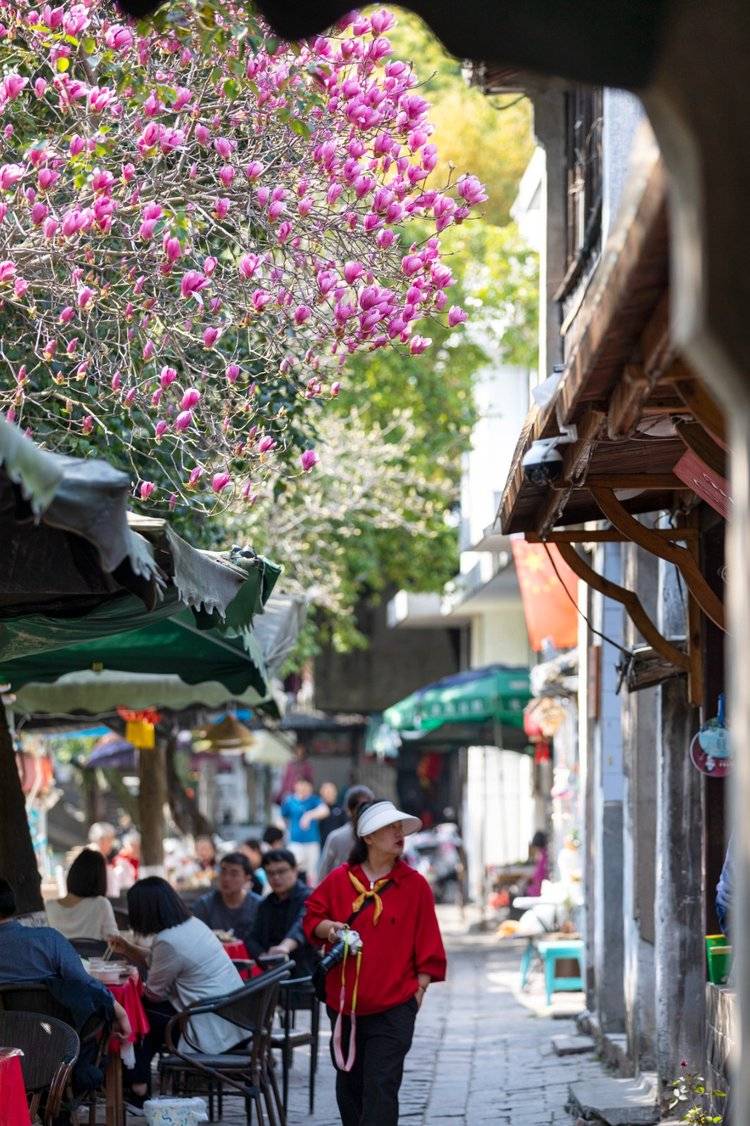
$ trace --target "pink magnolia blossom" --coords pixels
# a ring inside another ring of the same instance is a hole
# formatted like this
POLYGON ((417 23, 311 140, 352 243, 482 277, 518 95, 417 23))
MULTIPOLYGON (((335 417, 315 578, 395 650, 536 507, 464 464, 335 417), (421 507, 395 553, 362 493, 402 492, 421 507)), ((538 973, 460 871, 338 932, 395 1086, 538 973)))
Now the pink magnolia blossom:
POLYGON ((412 355, 419 355, 426 351, 432 343, 431 339, 422 337, 423 336, 415 335, 411 339, 409 349, 412 355))
POLYGON ((203 467, 199 465, 194 467, 189 476, 188 482, 188 486, 192 488, 197 486, 204 473, 203 467))
POLYGON ((302 469, 305 473, 310 472, 319 462, 319 457, 316 451, 312 449, 307 449, 300 455, 300 462, 302 469))
POLYGON ((187 298, 199 292, 208 284, 208 280, 202 272, 195 270, 188 270, 183 276, 181 280, 181 297, 187 298))
MULTIPOLYGON (((448 300, 453 275, 441 257, 439 233, 465 220, 486 195, 477 177, 462 175, 446 187, 425 178, 439 166, 427 102, 413 66, 394 57, 386 35, 394 17, 385 9, 350 15, 330 36, 320 35, 293 48, 263 42, 263 33, 223 44, 208 39, 189 5, 178 28, 160 29, 127 23, 93 0, 62 0, 58 6, 41 5, 11 27, 12 55, 0 82, 0 107, 16 99, 31 141, 23 156, 11 121, 0 122, 6 163, 0 164, 0 262, 20 263, 4 284, 5 301, 12 294, 18 350, 34 358, 33 376, 24 387, 24 422, 40 427, 52 386, 81 437, 88 418, 121 418, 125 407, 134 410, 121 427, 135 451, 150 456, 154 489, 159 496, 183 495, 204 476, 212 488, 193 491, 190 501, 203 507, 254 498, 288 463, 318 459, 278 407, 276 380, 300 381, 306 398, 337 397, 348 356, 388 346, 418 355, 429 346, 420 318, 439 318, 456 329, 466 315, 448 300), (154 364, 158 353, 179 357, 179 368, 154 364), (232 488, 213 486, 232 466, 232 488), (76 328, 58 343, 56 332, 70 322, 76 328), (175 465, 184 466, 179 489, 172 481, 175 465), (258 384, 240 377, 262 370, 258 384)), ((0 386, 0 412, 15 407, 16 381, 0 386)), ((65 449, 63 428, 52 442, 65 449)))
POLYGON ((488 196, 483 186, 477 177, 468 175, 461 177, 458 182, 457 187, 458 194, 470 205, 476 205, 487 200, 488 196))
POLYGON ((229 473, 225 472, 220 472, 213 475, 211 484, 212 491, 217 494, 223 491, 231 482, 231 477, 229 473))
POLYGON ((253 277, 258 267, 259 259, 256 254, 249 253, 245 253, 240 258, 238 266, 239 271, 243 278, 248 279, 253 277))
POLYGON ((155 490, 155 483, 148 481, 143 481, 140 486, 139 493, 141 500, 148 500, 155 490))
POLYGON ((195 388, 190 388, 183 394, 180 405, 181 410, 186 411, 197 405, 201 398, 201 393, 195 388))
POLYGON ((0 284, 6 284, 13 281, 16 274, 16 263, 11 260, 5 260, 0 262, 0 284))
POLYGON ((0 190, 10 190, 24 177, 24 170, 22 166, 17 164, 5 164, 0 167, 0 190))

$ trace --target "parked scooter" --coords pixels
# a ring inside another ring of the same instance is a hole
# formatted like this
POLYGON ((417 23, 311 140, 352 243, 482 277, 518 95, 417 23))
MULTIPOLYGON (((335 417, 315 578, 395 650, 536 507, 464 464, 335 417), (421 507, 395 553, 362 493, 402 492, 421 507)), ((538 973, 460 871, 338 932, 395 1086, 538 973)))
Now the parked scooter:
POLYGON ((452 822, 445 822, 407 838, 407 848, 403 858, 423 875, 431 885, 436 903, 462 905, 464 901, 465 857, 463 844, 457 825, 452 822))

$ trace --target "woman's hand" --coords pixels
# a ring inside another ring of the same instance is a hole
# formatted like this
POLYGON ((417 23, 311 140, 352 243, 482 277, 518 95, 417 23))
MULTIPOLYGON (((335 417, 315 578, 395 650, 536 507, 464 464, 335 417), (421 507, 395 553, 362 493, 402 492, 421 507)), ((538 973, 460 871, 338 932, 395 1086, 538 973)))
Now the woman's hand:
POLYGON ((339 921, 329 920, 324 920, 315 927, 315 936, 330 945, 335 944, 339 936, 339 932, 345 928, 346 924, 339 921))
POLYGON ((142 965, 146 965, 148 960, 148 955, 146 951, 125 939, 122 935, 110 935, 107 940, 109 947, 114 953, 122 955, 136 964, 142 965))

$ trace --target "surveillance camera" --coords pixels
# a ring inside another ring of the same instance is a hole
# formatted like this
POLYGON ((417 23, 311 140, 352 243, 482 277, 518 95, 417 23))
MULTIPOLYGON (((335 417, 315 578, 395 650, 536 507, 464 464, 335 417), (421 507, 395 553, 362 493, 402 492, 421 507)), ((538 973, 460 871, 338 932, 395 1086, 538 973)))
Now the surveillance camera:
POLYGON ((533 485, 542 486, 553 484, 562 478, 563 470, 563 458, 557 447, 559 437, 547 439, 541 439, 534 442, 522 459, 522 467, 525 479, 533 485))

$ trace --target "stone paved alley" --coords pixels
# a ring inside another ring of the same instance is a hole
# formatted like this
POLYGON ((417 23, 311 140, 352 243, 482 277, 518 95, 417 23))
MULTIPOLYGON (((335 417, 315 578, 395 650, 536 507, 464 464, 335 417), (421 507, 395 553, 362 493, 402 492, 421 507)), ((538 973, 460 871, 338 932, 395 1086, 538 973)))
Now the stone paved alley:
MULTIPOLYGON (((601 1074, 601 1065, 590 1055, 558 1058, 551 1050, 551 1036, 576 1031, 572 1019, 553 1019, 544 1005, 540 980, 536 980, 529 995, 518 994, 519 945, 501 943, 494 936, 467 935, 452 909, 441 909, 441 922, 449 953, 449 982, 431 988, 418 1020, 414 1045, 408 1058, 401 1100, 401 1122, 414 1126, 441 1123, 469 1126, 555 1126, 573 1121, 565 1110, 569 1082, 601 1074)), ((289 1126, 334 1126, 338 1124, 327 1038, 321 1046, 318 1094, 313 1118, 306 1113, 305 1058, 300 1050, 295 1059, 289 1126)), ((557 1014, 579 1010, 583 1001, 578 993, 556 997, 557 1014)), ((228 1113, 222 1122, 236 1126, 245 1120, 241 1114, 228 1113)))

